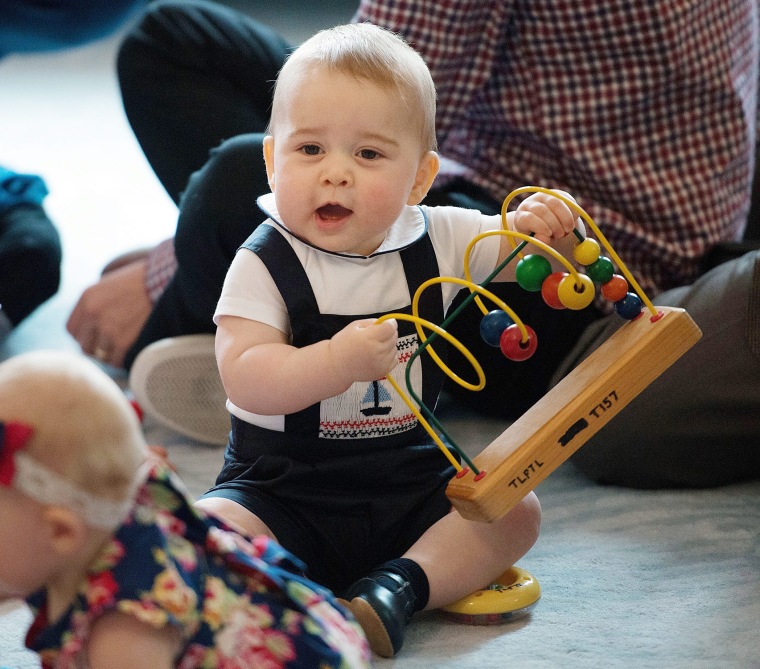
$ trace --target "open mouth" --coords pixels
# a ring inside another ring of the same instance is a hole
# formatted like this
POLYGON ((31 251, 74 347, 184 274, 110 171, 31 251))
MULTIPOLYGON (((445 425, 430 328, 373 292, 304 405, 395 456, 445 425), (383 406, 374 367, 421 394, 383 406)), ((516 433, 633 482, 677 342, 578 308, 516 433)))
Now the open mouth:
POLYGON ((317 209, 316 213, 319 218, 326 221, 334 221, 343 219, 350 215, 352 211, 338 204, 327 204, 317 209))

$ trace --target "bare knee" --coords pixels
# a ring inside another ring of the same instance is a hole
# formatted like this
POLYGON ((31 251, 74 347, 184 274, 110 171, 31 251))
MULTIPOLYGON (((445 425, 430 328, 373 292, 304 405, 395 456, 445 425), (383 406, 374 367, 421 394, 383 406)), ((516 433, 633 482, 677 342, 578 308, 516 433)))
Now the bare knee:
POLYGON ((538 538, 541 524, 541 508, 538 497, 531 491, 508 513, 498 521, 514 542, 513 547, 515 551, 524 555, 534 545, 538 538))
POLYGON ((254 537, 262 534, 276 540, 275 536, 265 523, 243 506, 229 499, 221 497, 205 497, 196 501, 194 505, 203 512, 220 520, 234 530, 244 535, 254 537))

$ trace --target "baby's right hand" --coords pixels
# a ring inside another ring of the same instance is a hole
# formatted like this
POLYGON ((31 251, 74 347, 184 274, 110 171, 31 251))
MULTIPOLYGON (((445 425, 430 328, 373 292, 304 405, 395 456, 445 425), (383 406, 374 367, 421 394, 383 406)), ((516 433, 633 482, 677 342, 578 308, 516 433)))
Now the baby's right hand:
POLYGON ((387 375, 398 362, 397 345, 398 328, 396 319, 390 319, 379 324, 373 319, 362 319, 351 323, 330 339, 330 351, 338 374, 349 384, 358 381, 374 381, 387 375))
MULTIPOLYGON (((550 245, 572 233, 578 219, 573 211, 562 200, 547 193, 540 192, 532 195, 522 202, 515 212, 513 222, 515 231, 527 234, 534 234, 536 239, 550 245)), ((555 192, 574 202, 575 201, 570 194, 557 189, 555 192)))

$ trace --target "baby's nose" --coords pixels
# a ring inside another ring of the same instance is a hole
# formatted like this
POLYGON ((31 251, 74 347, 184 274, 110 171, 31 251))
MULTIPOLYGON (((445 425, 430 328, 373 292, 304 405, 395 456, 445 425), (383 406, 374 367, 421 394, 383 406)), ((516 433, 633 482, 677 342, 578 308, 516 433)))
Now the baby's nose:
POLYGON ((329 159, 324 165, 323 180, 332 185, 347 185, 351 180, 351 171, 347 161, 338 157, 329 159))

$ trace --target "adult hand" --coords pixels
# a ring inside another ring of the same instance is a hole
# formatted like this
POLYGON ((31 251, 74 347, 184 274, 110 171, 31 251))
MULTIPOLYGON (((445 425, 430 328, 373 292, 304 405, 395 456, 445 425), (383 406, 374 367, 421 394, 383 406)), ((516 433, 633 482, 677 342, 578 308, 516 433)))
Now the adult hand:
POLYGON ((106 364, 116 367, 122 367, 126 353, 135 341, 152 310, 152 304, 146 292, 145 281, 146 260, 144 258, 108 272, 103 275, 99 281, 86 289, 71 313, 66 326, 68 331, 77 341, 85 353, 106 364))

